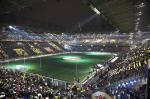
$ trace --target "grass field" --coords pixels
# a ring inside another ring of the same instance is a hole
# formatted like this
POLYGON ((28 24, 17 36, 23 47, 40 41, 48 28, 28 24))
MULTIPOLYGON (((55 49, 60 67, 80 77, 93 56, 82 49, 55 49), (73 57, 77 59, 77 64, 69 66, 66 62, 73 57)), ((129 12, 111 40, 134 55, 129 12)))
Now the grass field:
POLYGON ((93 52, 85 52, 81 53, 70 53, 54 55, 47 56, 39 58, 40 57, 36 58, 14 61, 10 62, 5 64, 6 67, 7 65, 7 68, 23 70, 26 70, 27 72, 39 74, 49 77, 51 77, 62 80, 71 81, 73 81, 75 77, 76 78, 80 79, 81 82, 85 77, 86 77, 93 66, 97 64, 102 64, 106 61, 111 58, 113 54, 109 53, 93 52))

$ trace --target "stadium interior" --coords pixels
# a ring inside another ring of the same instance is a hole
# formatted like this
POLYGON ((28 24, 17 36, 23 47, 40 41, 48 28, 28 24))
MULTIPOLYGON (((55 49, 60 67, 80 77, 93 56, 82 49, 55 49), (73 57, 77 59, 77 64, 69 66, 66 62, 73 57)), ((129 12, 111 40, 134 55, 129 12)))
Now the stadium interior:
POLYGON ((150 99, 150 24, 150 0, 0 0, 0 99, 150 99))

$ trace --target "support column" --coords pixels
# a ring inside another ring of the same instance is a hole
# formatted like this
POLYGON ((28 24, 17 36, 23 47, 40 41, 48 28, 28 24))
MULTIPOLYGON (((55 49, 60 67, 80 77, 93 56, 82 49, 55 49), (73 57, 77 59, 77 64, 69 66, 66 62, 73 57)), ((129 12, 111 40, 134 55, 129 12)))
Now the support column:
POLYGON ((149 95, 150 91, 150 59, 148 59, 148 72, 147 85, 147 99, 150 99, 150 93, 149 95))

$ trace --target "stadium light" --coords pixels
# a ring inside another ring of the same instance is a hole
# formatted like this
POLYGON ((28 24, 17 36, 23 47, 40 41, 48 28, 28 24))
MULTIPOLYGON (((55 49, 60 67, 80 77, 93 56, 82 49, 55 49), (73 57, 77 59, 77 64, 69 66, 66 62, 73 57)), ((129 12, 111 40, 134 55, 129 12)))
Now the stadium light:
POLYGON ((96 8, 93 9, 93 10, 96 14, 100 15, 101 14, 99 10, 96 8))
POLYGON ((136 7, 140 9, 141 8, 145 7, 146 6, 143 1, 142 3, 136 6, 136 7))
POLYGON ((137 14, 138 16, 142 15, 142 12, 138 12, 137 14))
POLYGON ((97 14, 100 15, 101 13, 99 10, 92 5, 88 6, 97 14))
POLYGON ((139 19, 141 18, 137 18, 137 21, 141 20, 139 19))
POLYGON ((9 26, 8 25, 9 29, 14 29, 14 27, 10 25, 9 26))

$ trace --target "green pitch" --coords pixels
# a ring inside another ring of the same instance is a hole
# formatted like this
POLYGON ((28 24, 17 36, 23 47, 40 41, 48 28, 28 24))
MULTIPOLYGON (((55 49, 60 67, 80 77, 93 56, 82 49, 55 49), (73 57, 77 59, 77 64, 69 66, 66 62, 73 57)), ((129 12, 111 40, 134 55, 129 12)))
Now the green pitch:
POLYGON ((109 53, 93 52, 85 52, 81 53, 71 53, 61 54, 53 55, 42 57, 33 58, 22 60, 18 60, 7 63, 4 65, 8 68, 22 70, 26 70, 27 72, 34 73, 57 79, 69 81, 73 81, 76 77, 77 78, 81 81, 86 77, 93 66, 97 64, 102 64, 106 61, 111 58, 113 54, 109 53))

